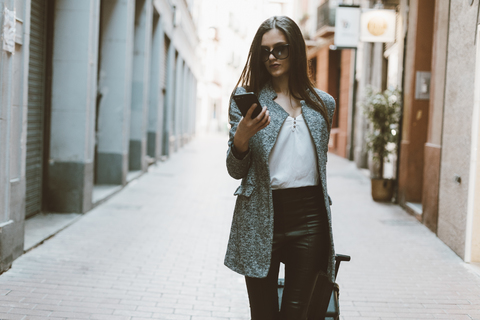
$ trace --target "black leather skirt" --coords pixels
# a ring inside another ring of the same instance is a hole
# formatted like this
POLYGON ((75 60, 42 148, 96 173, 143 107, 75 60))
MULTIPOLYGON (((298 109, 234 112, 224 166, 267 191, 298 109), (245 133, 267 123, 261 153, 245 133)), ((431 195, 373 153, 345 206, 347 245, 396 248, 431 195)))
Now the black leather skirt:
POLYGON ((259 279, 246 277, 247 288, 249 296, 252 320, 285 319, 306 319, 311 296, 314 288, 314 284, 320 271, 327 272, 329 245, 328 220, 322 190, 320 186, 273 190, 274 220, 274 232, 270 270, 266 278, 259 279), (280 262, 285 263, 285 283, 280 312, 278 303, 277 288, 277 281, 280 262))
MULTIPOLYGON (((306 187, 273 190, 274 220, 274 241, 273 249, 280 249, 282 245, 303 236, 315 234, 322 234, 328 231, 327 224, 327 215, 321 186, 310 186, 306 187)), ((280 260, 284 263, 284 258, 280 260)))

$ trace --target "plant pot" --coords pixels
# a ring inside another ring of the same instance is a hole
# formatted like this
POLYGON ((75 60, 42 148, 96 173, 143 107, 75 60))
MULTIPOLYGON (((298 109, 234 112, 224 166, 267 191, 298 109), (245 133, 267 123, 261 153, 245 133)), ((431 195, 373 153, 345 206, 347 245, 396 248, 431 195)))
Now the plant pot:
POLYGON ((393 192, 394 180, 392 179, 371 179, 371 189, 372 197, 374 201, 391 201, 391 200, 393 196, 393 192))

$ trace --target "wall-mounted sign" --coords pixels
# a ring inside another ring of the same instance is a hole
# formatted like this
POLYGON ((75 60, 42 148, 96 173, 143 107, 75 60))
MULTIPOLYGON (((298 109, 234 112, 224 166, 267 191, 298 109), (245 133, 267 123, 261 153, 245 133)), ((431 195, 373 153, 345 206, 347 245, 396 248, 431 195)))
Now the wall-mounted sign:
POLYGON ((426 100, 430 99, 430 90, 431 72, 427 72, 417 71, 416 74, 415 95, 415 99, 418 100, 426 100))
POLYGON ((360 16, 361 12, 359 7, 343 7, 339 6, 336 10, 335 30, 334 41, 335 46, 339 48, 353 48, 357 47, 359 41, 360 31, 359 33, 360 16))
POLYGON ((395 37, 396 15, 395 10, 373 9, 363 9, 360 20, 360 41, 367 42, 395 42, 395 37))
POLYGON ((15 19, 15 11, 11 11, 6 8, 4 10, 3 39, 3 50, 4 50, 8 52, 14 53, 15 49, 15 34, 16 36, 15 24, 16 20, 15 19))

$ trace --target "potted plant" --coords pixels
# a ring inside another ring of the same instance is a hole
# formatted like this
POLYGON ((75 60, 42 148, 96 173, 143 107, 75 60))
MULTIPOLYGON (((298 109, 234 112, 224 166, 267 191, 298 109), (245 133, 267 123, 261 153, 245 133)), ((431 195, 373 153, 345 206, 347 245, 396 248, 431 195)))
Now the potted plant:
POLYGON ((371 124, 369 132, 367 136, 367 150, 372 153, 374 163, 378 169, 378 172, 372 172, 371 176, 372 188, 372 198, 376 201, 391 201, 393 194, 394 179, 384 179, 384 161, 389 162, 389 155, 396 151, 398 125, 400 117, 400 93, 397 89, 391 90, 386 90, 382 92, 377 91, 368 86, 366 90, 365 100, 363 104, 364 111, 371 124))

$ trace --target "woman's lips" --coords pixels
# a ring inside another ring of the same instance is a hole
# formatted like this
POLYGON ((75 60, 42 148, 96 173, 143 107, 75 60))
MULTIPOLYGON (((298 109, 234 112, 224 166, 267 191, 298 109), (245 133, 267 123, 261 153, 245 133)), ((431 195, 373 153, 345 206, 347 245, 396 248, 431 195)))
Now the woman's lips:
POLYGON ((276 68, 280 66, 280 64, 271 64, 270 67, 272 68, 276 68))

